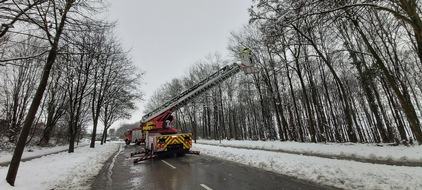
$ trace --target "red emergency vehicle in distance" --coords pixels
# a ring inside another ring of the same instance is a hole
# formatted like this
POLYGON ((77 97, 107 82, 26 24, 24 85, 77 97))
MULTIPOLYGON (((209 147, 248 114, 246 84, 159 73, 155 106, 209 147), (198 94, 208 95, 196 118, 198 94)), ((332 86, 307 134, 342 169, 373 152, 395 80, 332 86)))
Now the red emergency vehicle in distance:
POLYGON ((142 143, 145 143, 145 136, 143 134, 142 127, 139 127, 135 128, 129 129, 124 133, 125 137, 125 143, 128 145, 133 142, 134 143, 138 145, 142 143))

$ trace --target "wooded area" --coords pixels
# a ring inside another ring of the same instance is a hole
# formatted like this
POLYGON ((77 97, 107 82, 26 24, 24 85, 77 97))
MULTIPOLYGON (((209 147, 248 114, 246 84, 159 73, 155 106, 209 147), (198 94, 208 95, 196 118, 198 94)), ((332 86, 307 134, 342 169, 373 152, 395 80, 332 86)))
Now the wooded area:
POLYGON ((422 75, 422 2, 414 0, 386 0, 382 1, 364 0, 321 1, 316 0, 255 0, 250 10, 250 23, 240 31, 232 33, 228 46, 235 57, 225 58, 218 54, 211 54, 194 65, 186 77, 174 79, 157 90, 147 103, 147 109, 151 110, 168 100, 225 65, 232 63, 245 46, 252 50, 255 62, 255 72, 252 76, 238 75, 227 80, 176 112, 177 127, 186 132, 193 132, 196 138, 219 139, 244 139, 310 142, 342 142, 412 144, 422 144, 421 117, 421 96, 422 84, 419 80, 422 75))
POLYGON ((129 52, 123 48, 114 32, 116 23, 105 20, 99 16, 105 9, 107 5, 99 1, 89 1, 67 0, 56 1, 44 0, 31 1, 19 0, 1 0, 0 5, 0 20, 1 26, 0 35, 0 129, 2 136, 0 149, 11 149, 15 147, 27 119, 29 124, 28 137, 24 144, 44 146, 60 143, 69 143, 69 152, 73 152, 75 141, 85 135, 87 126, 94 126, 91 147, 95 146, 95 134, 97 130, 104 131, 102 139, 105 143, 108 130, 115 121, 130 117, 129 113, 135 109, 135 102, 142 97, 141 89, 141 83, 143 72, 134 66, 129 57, 129 52), (96 129, 100 122, 104 129, 96 129), (33 119, 29 118, 33 114, 33 119))
MULTIPOLYGON (((250 23, 241 30, 232 33, 228 45, 233 57, 224 57, 216 53, 209 55, 195 64, 186 77, 174 79, 157 90, 147 103, 147 110, 153 109, 214 72, 237 59, 238 54, 245 46, 252 50, 256 65, 254 75, 239 74, 227 80, 176 112, 177 127, 186 132, 193 132, 197 138, 221 139, 244 139, 313 142, 382 142, 400 144, 422 143, 420 98, 422 83, 418 81, 422 70, 422 35, 421 2, 414 0, 387 0, 383 1, 363 0, 332 1, 282 0, 255 0, 250 10, 250 23)), ((0 132, 7 137, 0 140, 9 143, 0 143, 1 149, 12 149, 26 123, 29 127, 27 143, 48 146, 52 138, 57 142, 73 143, 89 124, 94 126, 94 135, 100 121, 106 131, 116 120, 129 117, 129 111, 135 109, 134 104, 142 96, 140 83, 144 74, 131 63, 128 52, 124 50, 113 32, 115 23, 97 17, 107 6, 100 1, 88 1, 66 0, 59 1, 41 0, 34 1, 14 0, 0 0, 0 35, 0 110, 0 132)))
MULTIPOLYGON (((415 0, 345 0, 331 1, 309 0, 253 0, 253 4, 249 10, 251 23, 238 32, 232 32, 228 47, 233 57, 224 57, 217 53, 209 55, 192 66, 189 73, 184 78, 176 78, 159 88, 147 102, 146 110, 152 110, 224 66, 237 60, 242 49, 246 47, 252 51, 255 64, 255 72, 251 75, 239 74, 225 81, 175 112, 177 127, 183 132, 193 132, 195 138, 219 139, 278 140, 283 141, 316 142, 391 143, 398 145, 422 144, 421 116, 422 65, 422 2, 415 0)), ((88 125, 93 126, 90 146, 94 148, 99 122, 104 126, 101 142, 105 142, 109 127, 119 119, 129 118, 129 112, 135 109, 135 102, 142 98, 141 84, 144 73, 134 66, 129 56, 129 52, 123 48, 114 32, 116 23, 104 19, 100 16, 107 6, 102 0, 0 0, 0 149, 15 149, 7 179, 12 186, 25 144, 44 146, 60 143, 69 143, 69 153, 74 152, 74 145, 81 136, 88 125)), ((128 124, 115 132, 123 135, 121 131, 133 126, 128 124)))
POLYGON ((0 98, 0 128, 1 134, 0 149, 15 149, 6 179, 13 187, 25 145, 30 143, 41 146, 47 146, 63 142, 69 144, 68 153, 74 152, 75 144, 85 132, 87 125, 93 125, 90 148, 95 148, 96 132, 100 120, 104 127, 101 143, 106 141, 107 131, 116 120, 129 117, 129 112, 135 108, 135 101, 141 97, 140 84, 143 73, 133 65, 128 56, 128 52, 122 48, 113 32, 115 23, 102 19, 99 15, 106 6, 102 1, 66 0, 0 0, 0 98))

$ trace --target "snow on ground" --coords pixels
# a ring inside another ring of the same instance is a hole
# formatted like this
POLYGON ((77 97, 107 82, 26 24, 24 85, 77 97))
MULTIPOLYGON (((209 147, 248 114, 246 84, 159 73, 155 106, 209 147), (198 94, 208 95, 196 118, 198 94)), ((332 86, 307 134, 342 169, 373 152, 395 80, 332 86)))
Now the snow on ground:
POLYGON ((213 146, 202 144, 195 144, 195 149, 200 150, 202 155, 208 155, 227 160, 278 173, 335 187, 345 189, 422 189, 422 167, 414 167, 392 166, 381 164, 375 164, 344 160, 330 159, 311 156, 307 156, 260 150, 241 149, 237 148, 214 146, 216 145, 233 146, 237 146, 262 149, 283 150, 288 150, 294 152, 308 152, 317 153, 321 155, 348 155, 361 158, 370 159, 374 158, 396 160, 411 160, 422 163, 422 146, 407 147, 403 146, 394 147, 390 146, 379 147, 375 145, 355 144, 318 144, 287 142, 267 142, 245 141, 211 141, 202 140, 197 143, 215 144, 213 146))
POLYGON ((367 144, 345 143, 304 143, 294 142, 260 141, 238 141, 230 140, 232 141, 224 140, 220 141, 210 140, 198 140, 197 143, 206 144, 236 147, 242 148, 250 148, 262 150, 272 150, 308 154, 313 154, 336 157, 347 157, 367 159, 375 160, 388 161, 408 162, 409 161, 422 163, 422 146, 391 146, 387 144, 367 144))
MULTIPOLYGON (((345 189, 422 189, 422 167, 407 167, 365 163, 353 161, 332 159, 262 150, 262 149, 300 153, 337 156, 344 156, 368 159, 402 161, 410 161, 422 164, 422 146, 407 147, 403 146, 379 146, 372 144, 319 144, 272 141, 214 141, 202 140, 195 144, 193 149, 201 151, 201 155, 207 155, 290 176, 323 184, 345 189), (237 146, 242 148, 224 147, 226 146, 237 146), (206 144, 215 144, 212 147, 206 144), (243 148, 251 148, 256 150, 249 149, 243 148)), ((46 156, 21 163, 14 188, 5 182, 8 167, 0 167, 0 189, 10 190, 37 189, 89 189, 92 179, 96 176, 107 159, 119 150, 120 143, 112 143, 101 145, 97 144, 94 150, 85 145, 75 149, 75 153, 69 154, 65 152, 46 156)), ((55 152, 67 147, 46 149, 33 149, 33 152, 29 152, 25 149, 24 158, 30 154, 45 154, 49 152, 55 152)), ((0 152, 0 162, 10 161, 11 156, 4 152, 0 152)))
MULTIPOLYGON (((0 167, 0 189, 5 190, 11 189, 15 190, 42 189, 53 189, 57 190, 66 189, 89 189, 92 181, 99 172, 107 159, 117 151, 120 145, 115 143, 107 143, 103 145, 96 144, 95 148, 89 148, 89 146, 81 146, 75 149, 74 153, 63 152, 45 156, 25 162, 21 162, 19 168, 15 183, 15 187, 10 186, 5 180, 7 175, 8 167, 0 167)), ((57 152, 47 149, 33 150, 40 155, 52 152, 57 152)), ((25 150, 23 157, 28 157, 28 152, 25 150)), ((7 153, 2 153, 2 158, 7 156, 3 155, 7 153)))
MULTIPOLYGON (((69 146, 67 145, 63 145, 65 146, 46 147, 33 147, 25 148, 22 158, 27 158, 34 157, 47 154, 52 153, 63 151, 67 151, 69 146)), ((0 163, 9 162, 11 161, 13 154, 13 152, 0 152, 0 163)), ((86 143, 82 143, 77 146, 74 147, 86 146, 89 145, 86 143)))

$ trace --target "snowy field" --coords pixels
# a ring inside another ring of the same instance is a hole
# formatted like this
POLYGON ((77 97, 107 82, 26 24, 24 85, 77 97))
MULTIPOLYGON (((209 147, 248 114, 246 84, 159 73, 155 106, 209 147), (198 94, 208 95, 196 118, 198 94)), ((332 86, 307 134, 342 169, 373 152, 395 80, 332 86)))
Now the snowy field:
MULTIPOLYGON (((422 163, 422 146, 407 147, 403 146, 383 146, 360 144, 318 144, 287 142, 228 141, 214 141, 202 140, 197 142, 202 144, 194 144, 194 149, 201 151, 201 155, 207 155, 286 175, 344 189, 411 189, 422 189, 422 167, 388 166, 390 165, 364 163, 354 161, 331 159, 270 151, 266 150, 284 151, 297 153, 325 155, 334 157, 341 156, 376 160, 407 161, 422 163), (265 150, 259 150, 234 148, 225 146, 232 146, 265 150), (206 144, 214 144, 213 147, 206 144)), ((46 156, 21 163, 14 188, 9 186, 5 180, 8 167, 0 167, 0 189, 4 190, 49 189, 90 189, 90 184, 108 158, 118 151, 120 146, 119 142, 114 142, 101 145, 97 144, 93 150, 87 146, 81 146, 75 149, 75 153, 69 154, 65 152, 46 156)), ((26 148, 23 157, 46 154, 50 152, 56 152, 67 147, 57 147, 48 149, 33 149, 29 153, 26 148)), ((0 152, 0 162, 10 161, 11 153, 0 152)))

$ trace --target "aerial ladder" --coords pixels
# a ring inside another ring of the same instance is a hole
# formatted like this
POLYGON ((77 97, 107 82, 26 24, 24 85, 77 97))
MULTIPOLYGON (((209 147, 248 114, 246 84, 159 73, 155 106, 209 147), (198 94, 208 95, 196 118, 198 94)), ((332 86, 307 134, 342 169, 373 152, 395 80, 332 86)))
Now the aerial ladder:
POLYGON ((246 47, 240 55, 241 59, 239 62, 224 66, 216 72, 207 77, 160 106, 146 114, 142 118, 138 130, 142 130, 142 139, 138 142, 145 142, 145 147, 142 151, 131 153, 131 157, 139 154, 143 154, 145 155, 132 161, 135 163, 145 160, 151 159, 158 156, 168 154, 175 154, 179 155, 190 154, 199 154, 199 151, 191 151, 192 145, 192 133, 178 133, 178 130, 171 125, 174 120, 173 112, 187 104, 199 96, 204 92, 214 87, 222 82, 238 73, 239 71, 243 70, 245 74, 249 74, 253 73, 254 65, 252 61, 252 55, 246 47))

